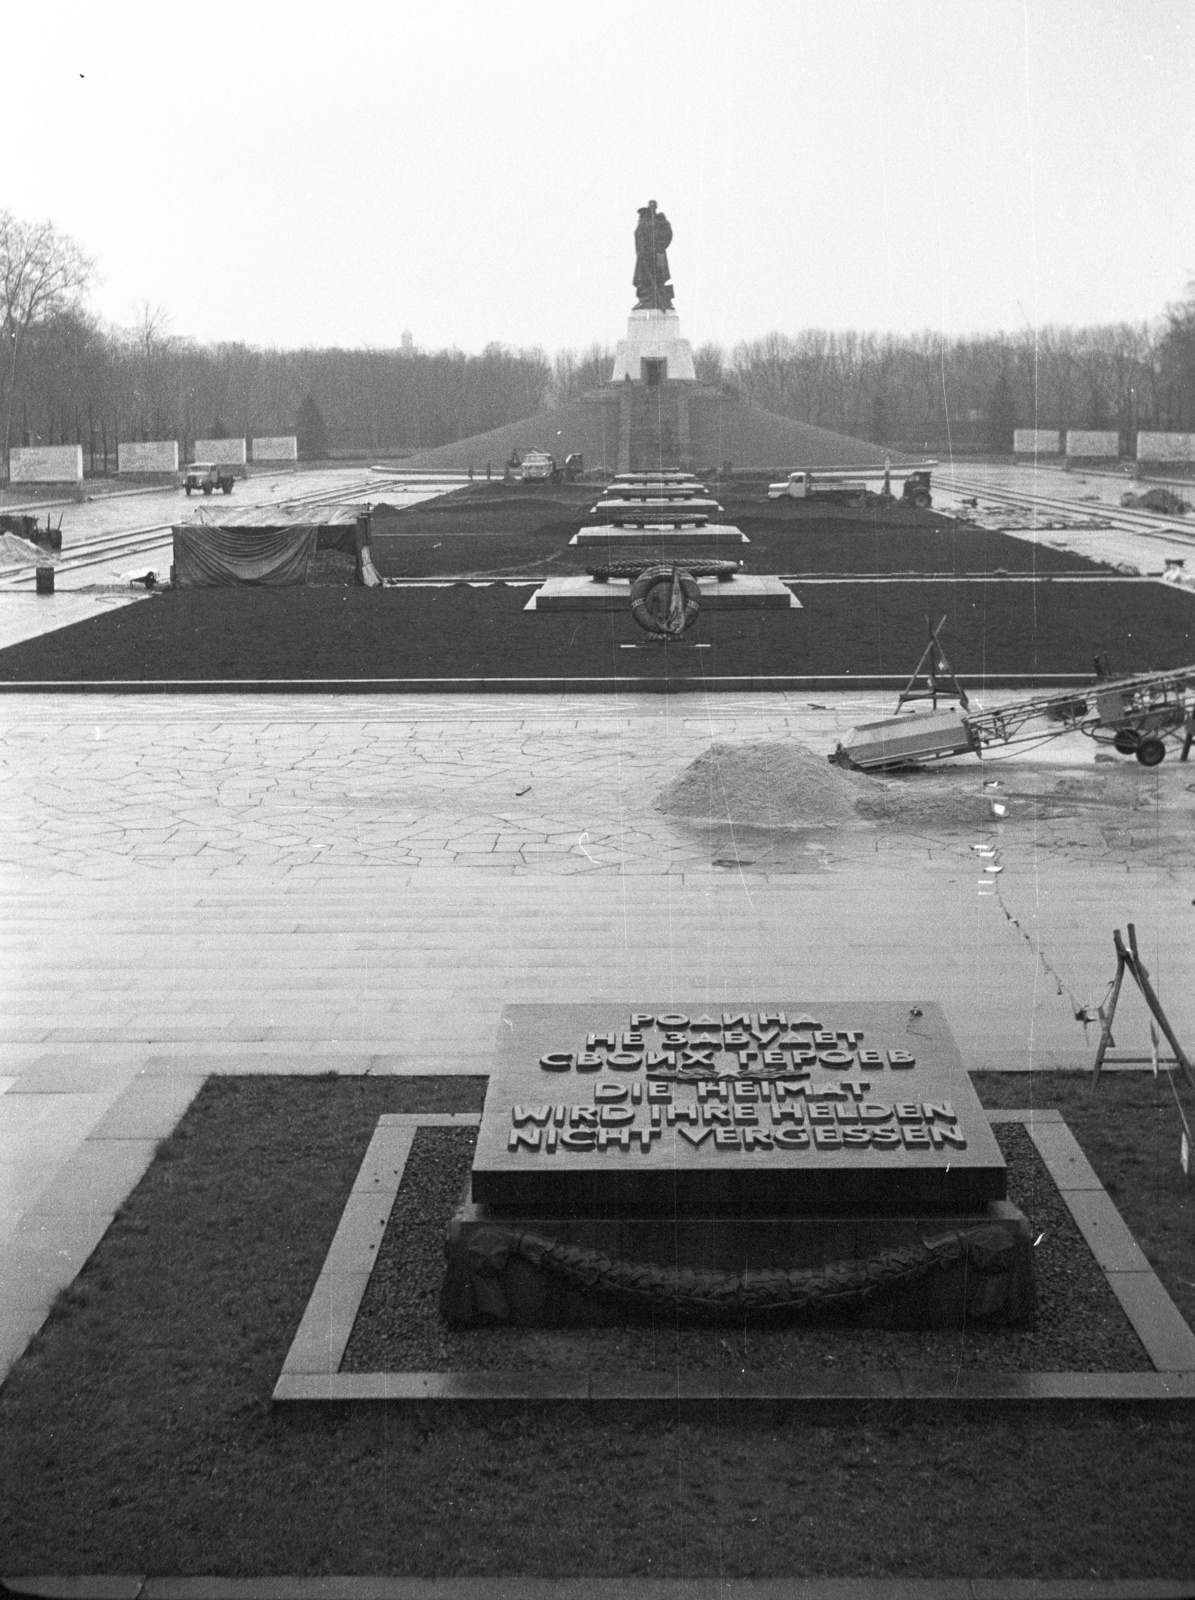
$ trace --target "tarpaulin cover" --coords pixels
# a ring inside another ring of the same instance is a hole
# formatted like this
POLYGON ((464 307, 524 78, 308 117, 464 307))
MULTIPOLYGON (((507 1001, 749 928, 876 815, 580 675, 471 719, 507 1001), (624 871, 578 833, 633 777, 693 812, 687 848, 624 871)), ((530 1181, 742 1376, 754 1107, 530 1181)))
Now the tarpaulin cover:
POLYGON ((249 584, 277 586, 304 585, 320 532, 316 526, 296 526, 272 531, 247 533, 242 530, 188 524, 173 528, 173 556, 176 582, 180 587, 249 584))
POLYGON ((318 550, 334 549, 350 555, 356 555, 361 547, 362 537, 359 521, 346 525, 320 525, 318 532, 318 550))

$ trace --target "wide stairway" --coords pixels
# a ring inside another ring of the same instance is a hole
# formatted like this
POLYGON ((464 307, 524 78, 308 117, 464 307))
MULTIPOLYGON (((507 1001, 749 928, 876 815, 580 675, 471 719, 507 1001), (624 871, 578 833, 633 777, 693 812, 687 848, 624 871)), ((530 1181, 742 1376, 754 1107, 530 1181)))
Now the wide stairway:
POLYGON ((620 433, 619 470, 639 472, 677 469, 688 454, 688 409, 685 383, 648 384, 635 382, 622 385, 620 391, 620 433))

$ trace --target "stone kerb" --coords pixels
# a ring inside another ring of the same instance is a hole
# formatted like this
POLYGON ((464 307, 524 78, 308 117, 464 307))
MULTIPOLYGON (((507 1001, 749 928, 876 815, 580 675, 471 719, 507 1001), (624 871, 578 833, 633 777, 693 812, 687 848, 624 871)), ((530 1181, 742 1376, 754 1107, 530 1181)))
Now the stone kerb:
POLYGON ((1066 437, 1066 454, 1068 458, 1091 460, 1117 458, 1119 454, 1119 433, 1115 431, 1089 430, 1068 430, 1066 437))
POLYGON ((9 451, 9 482, 14 483, 81 483, 83 478, 83 457, 81 445, 15 447, 9 451))
POLYGON ((247 447, 245 438, 236 439, 195 439, 191 459, 196 462, 213 461, 223 465, 239 465, 243 466, 247 464, 247 447))
POLYGON ((1155 432, 1140 431, 1137 436, 1136 458, 1139 462, 1188 464, 1195 461, 1195 433, 1155 432))
POLYGON ((119 474, 162 473, 176 473, 179 469, 179 446, 176 440, 161 441, 122 442, 117 445, 117 469, 119 474))
POLYGON ((1061 434, 1059 430, 1019 428, 1014 431, 1013 442, 1013 453, 1019 455, 1057 455, 1061 453, 1061 434))
POLYGON ((297 436, 276 436, 274 437, 254 437, 251 442, 252 459, 254 463, 297 461, 297 436))

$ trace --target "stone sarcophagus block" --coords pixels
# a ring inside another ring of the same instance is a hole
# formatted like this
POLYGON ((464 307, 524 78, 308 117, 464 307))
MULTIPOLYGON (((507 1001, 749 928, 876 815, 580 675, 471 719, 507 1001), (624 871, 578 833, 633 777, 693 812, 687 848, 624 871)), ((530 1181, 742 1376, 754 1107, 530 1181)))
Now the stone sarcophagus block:
POLYGON ((1032 1252, 1027 1221, 1007 1199, 1005 1163, 940 1012, 930 1001, 914 1005, 784 1002, 716 1011, 655 1006, 508 1007, 504 1014, 468 1191, 450 1226, 443 1307, 451 1321, 581 1326, 632 1316, 823 1318, 909 1328, 1026 1321, 1034 1308, 1032 1252))

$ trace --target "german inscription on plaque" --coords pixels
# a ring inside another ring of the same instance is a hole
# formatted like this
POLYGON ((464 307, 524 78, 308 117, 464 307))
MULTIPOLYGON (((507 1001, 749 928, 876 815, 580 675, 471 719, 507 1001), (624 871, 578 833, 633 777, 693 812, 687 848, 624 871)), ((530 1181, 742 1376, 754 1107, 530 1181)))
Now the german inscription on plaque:
POLYGON ((504 1011, 473 1164, 472 1200, 508 1211, 600 1214, 604 1212, 899 1212, 976 1209, 1006 1194, 1004 1162, 939 1007, 928 1001, 897 1003, 789 1002, 706 1008, 663 1005, 509 1006, 504 1011))

